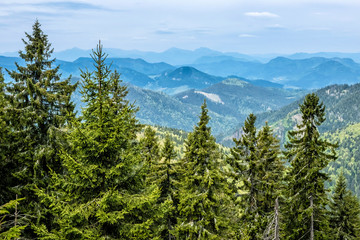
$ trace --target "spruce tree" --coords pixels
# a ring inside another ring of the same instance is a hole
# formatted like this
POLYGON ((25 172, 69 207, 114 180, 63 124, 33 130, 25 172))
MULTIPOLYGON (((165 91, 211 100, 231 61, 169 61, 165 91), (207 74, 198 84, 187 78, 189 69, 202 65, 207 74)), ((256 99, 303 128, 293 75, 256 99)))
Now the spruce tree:
POLYGON ((278 139, 273 135, 273 131, 267 123, 267 121, 258 134, 258 138, 257 147, 259 151, 258 155, 260 160, 261 168, 260 172, 261 176, 261 184, 259 187, 262 198, 258 205, 259 211, 266 215, 273 213, 275 202, 275 200, 281 196, 284 186, 284 180, 285 168, 283 160, 281 158, 280 144, 278 139))
POLYGON ((330 224, 332 236, 332 239, 337 240, 343 240, 347 239, 351 240, 360 239, 360 205, 358 200, 354 194, 349 190, 347 189, 347 185, 346 180, 342 171, 337 180, 334 193, 332 197, 332 201, 330 203, 330 224))
POLYGON ((228 159, 228 162, 232 168, 233 192, 233 196, 240 196, 240 199, 236 201, 239 207, 242 212, 240 225, 242 238, 255 239, 262 239, 267 225, 268 225, 269 217, 274 211, 275 200, 281 195, 280 190, 283 183, 282 178, 284 171, 283 163, 279 157, 280 151, 279 141, 273 135, 271 129, 267 124, 257 133, 255 125, 256 119, 256 115, 250 114, 246 120, 242 129, 243 133, 240 139, 233 139, 236 145, 231 150, 231 155, 228 159))
POLYGON ((185 149, 184 156, 181 163, 183 170, 183 174, 179 192, 179 201, 178 210, 179 216, 176 228, 176 235, 178 239, 228 239, 232 238, 231 225, 228 220, 232 217, 229 213, 229 202, 227 196, 228 192, 224 174, 222 171, 222 164, 219 158, 219 152, 214 138, 211 134, 211 129, 207 125, 209 121, 208 111, 206 107, 206 101, 201 107, 201 114, 199 123, 195 127, 193 132, 189 133, 188 137, 185 143, 185 149))
MULTIPOLYGON (((24 66, 15 63, 17 69, 13 71, 6 70, 13 80, 7 88, 7 98, 9 102, 9 106, 6 113, 10 119, 8 122, 11 132, 9 139, 11 144, 7 146, 8 158, 14 166, 12 173, 16 178, 16 185, 11 186, 17 194, 25 199, 20 206, 22 212, 31 215, 31 220, 38 222, 42 221, 51 222, 49 213, 44 213, 43 208, 37 203, 38 199, 34 192, 35 187, 43 188, 47 187, 50 171, 62 172, 58 156, 59 150, 59 145, 63 143, 62 133, 62 129, 66 124, 69 117, 73 115, 74 106, 71 101, 71 95, 77 85, 71 85, 70 78, 61 81, 61 76, 58 72, 59 66, 53 67, 55 59, 50 58, 53 51, 49 42, 47 35, 42 32, 40 23, 37 20, 33 25, 31 34, 26 33, 26 41, 24 38, 25 51, 19 51, 19 55, 25 62, 24 66)), ((34 237, 32 234, 27 237, 34 237)))
POLYGON ((231 150, 231 157, 227 160, 232 168, 233 176, 233 196, 240 196, 240 199, 236 201, 237 205, 241 212, 240 221, 240 225, 236 226, 241 229, 239 233, 241 239, 256 239, 261 233, 258 217, 258 205, 260 202, 260 191, 259 187, 261 183, 260 169, 261 169, 257 146, 257 137, 255 124, 256 120, 256 116, 254 114, 250 114, 245 121, 242 129, 243 133, 240 139, 233 139, 235 146, 231 150))
POLYGON ((105 65, 106 56, 103 52, 100 43, 92 55, 96 70, 92 72, 82 71, 82 87, 83 101, 87 104, 82 113, 82 117, 72 122, 73 128, 67 137, 72 146, 69 151, 63 150, 61 156, 66 172, 64 176, 54 173, 52 178, 51 187, 53 191, 49 194, 43 191, 37 191, 44 203, 54 212, 56 225, 51 229, 43 225, 36 228, 40 239, 149 239, 158 236, 158 228, 155 223, 162 213, 159 209, 162 205, 155 204, 159 196, 159 190, 155 185, 147 186, 144 181, 145 171, 145 163, 140 154, 141 147, 136 138, 141 126, 135 118, 136 108, 123 98, 127 90, 120 85, 119 74, 111 72, 109 66, 105 65))
POLYGON ((14 195, 10 192, 9 186, 13 185, 14 179, 11 174, 12 170, 17 166, 14 165, 9 157, 9 149, 11 130, 9 126, 9 117, 7 113, 7 108, 9 107, 9 103, 6 99, 5 89, 6 85, 4 81, 4 77, 2 73, 2 69, 0 67, 0 167, 1 171, 0 184, 0 206, 11 200, 14 195))
POLYGON ((317 128, 325 121, 325 106, 319 102, 319 97, 313 93, 305 96, 304 102, 300 106, 300 111, 302 115, 302 119, 301 123, 297 124, 296 129, 288 133, 288 141, 285 145, 286 151, 284 152, 286 159, 290 162, 290 167, 287 176, 288 184, 286 194, 287 199, 285 216, 284 239, 293 239, 308 238, 314 235, 314 239, 326 239, 329 231, 328 227, 329 223, 327 218, 328 212, 326 208, 328 201, 324 183, 329 179, 327 174, 322 171, 327 166, 329 162, 336 159, 335 149, 336 145, 322 139, 317 128))
POLYGON ((152 174, 152 179, 160 188, 160 196, 156 204, 163 204, 165 203, 169 206, 165 213, 163 218, 157 223, 161 228, 161 234, 160 232, 161 239, 175 239, 174 233, 174 227, 176 224, 177 217, 176 206, 178 205, 177 190, 177 186, 179 178, 178 170, 178 161, 176 161, 177 154, 174 149, 174 145, 169 136, 170 135, 166 135, 163 146, 161 149, 161 159, 153 164, 150 171, 152 174))
POLYGON ((278 204, 282 197, 282 193, 284 189, 284 183, 285 167, 281 155, 279 140, 275 137, 267 121, 258 134, 258 143, 257 141, 258 154, 261 168, 259 174, 261 178, 261 183, 259 186, 259 203, 257 207, 259 226, 259 231, 263 236, 256 235, 258 239, 269 239, 276 235, 276 228, 279 228, 279 213, 280 213, 278 204))
POLYGON ((142 154, 148 167, 150 172, 149 177, 151 174, 151 170, 150 170, 153 164, 155 164, 159 161, 160 157, 158 139, 156 136, 156 131, 154 130, 149 126, 147 127, 146 127, 144 132, 144 136, 140 141, 140 143, 142 147, 142 154))

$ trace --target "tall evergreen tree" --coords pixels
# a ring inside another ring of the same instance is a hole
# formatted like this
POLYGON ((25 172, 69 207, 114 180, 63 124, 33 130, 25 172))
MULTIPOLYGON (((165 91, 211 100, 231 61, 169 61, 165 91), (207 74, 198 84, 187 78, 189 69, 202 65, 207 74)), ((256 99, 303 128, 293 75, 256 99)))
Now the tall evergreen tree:
POLYGON ((279 212, 277 200, 282 199, 282 193, 284 189, 284 183, 285 167, 280 154, 281 154, 279 140, 274 135, 267 121, 259 132, 257 138, 257 145, 260 169, 258 173, 260 177, 259 192, 259 202, 257 206, 257 219, 259 227, 259 234, 257 234, 257 239, 265 239, 270 236, 276 236, 275 229, 280 224, 275 222, 279 220, 279 212))
POLYGON ((11 130, 9 126, 9 117, 6 112, 9 105, 6 99, 5 89, 6 85, 4 81, 4 77, 2 73, 2 69, 0 67, 0 167, 1 171, 0 184, 0 206, 11 200, 13 196, 10 191, 9 186, 13 185, 13 181, 14 179, 11 174, 15 166, 9 158, 9 150, 10 138, 11 130))
POLYGON ((349 190, 347 189, 347 185, 346 180, 342 171, 337 180, 334 193, 332 197, 332 201, 330 203, 330 226, 332 230, 332 239, 337 240, 344 240, 346 239, 351 240, 360 239, 360 205, 358 200, 354 194, 349 190))
POLYGON ((169 207, 166 210, 165 214, 158 224, 161 228, 161 234, 160 232, 161 239, 175 239, 174 233, 174 227, 176 224, 177 217, 176 206, 178 205, 177 190, 177 186, 179 178, 178 170, 178 163, 176 160, 177 155, 174 149, 174 145, 169 136, 170 135, 166 135, 164 143, 160 153, 161 159, 153 164, 150 171, 152 174, 151 180, 155 182, 160 188, 160 196, 157 203, 160 204, 166 203, 169 207))
POLYGON ((261 183, 259 187, 261 196, 261 200, 258 206, 259 211, 266 215, 273 212, 276 199, 280 197, 285 186, 284 181, 285 168, 283 160, 281 158, 280 144, 278 139, 273 135, 273 132, 267 122, 258 133, 257 149, 258 147, 258 155, 260 162, 260 166, 261 183))
POLYGON ((258 134, 255 126, 256 116, 250 113, 244 124, 243 133, 240 139, 234 139, 235 145, 231 150, 231 155, 228 161, 232 168, 233 184, 233 194, 240 197, 238 204, 242 212, 241 223, 241 234, 243 238, 254 239, 262 239, 266 227, 269 219, 269 215, 273 213, 276 198, 280 197, 280 192, 284 167, 279 155, 280 151, 279 141, 274 137, 270 128, 267 123, 258 134))
POLYGON ((160 159, 159 146, 158 139, 156 136, 156 131, 149 126, 147 127, 146 127, 144 132, 144 136, 140 141, 140 143, 142 147, 142 154, 145 159, 146 164, 150 171, 149 176, 151 175, 151 170, 152 165, 156 164, 160 159))
POLYGON ((42 200, 54 212, 56 225, 51 229, 41 226, 36 229, 41 239, 149 239, 157 236, 157 227, 154 223, 161 213, 156 202, 159 197, 159 190, 155 185, 149 186, 145 185, 144 176, 144 162, 140 154, 140 144, 135 138, 141 127, 135 117, 136 108, 120 96, 126 95, 126 89, 120 85, 119 74, 112 74, 109 68, 105 63, 106 57, 102 50, 100 43, 92 55, 96 70, 92 72, 82 72, 83 90, 83 100, 87 104, 81 119, 73 122, 74 127, 68 137, 71 144, 70 151, 63 150, 61 157, 67 174, 63 176, 54 173, 51 185, 53 190, 50 195, 43 191, 37 191, 42 200))
POLYGON ((219 157, 219 152, 215 142, 215 138, 211 134, 211 130, 207 125, 209 121, 208 112, 205 101, 200 110, 202 110, 199 123, 195 127, 193 132, 189 133, 188 137, 185 143, 185 153, 181 163, 183 168, 183 173, 181 185, 179 191, 179 203, 178 208, 179 216, 176 228, 176 234, 179 239, 227 239, 232 238, 231 225, 228 220, 233 216, 228 215, 229 202, 227 196, 227 186, 221 166, 222 166, 219 157))
POLYGON ((285 145, 286 150, 284 153, 286 158, 290 163, 290 168, 287 175, 288 184, 286 193, 287 201, 286 205, 284 238, 291 239, 308 238, 313 235, 315 239, 326 239, 329 231, 328 227, 329 223, 327 217, 328 212, 326 208, 328 201, 324 184, 329 179, 327 174, 322 171, 327 166, 329 162, 336 159, 335 148, 337 146, 325 140, 321 139, 318 128, 325 120, 325 106, 319 102, 319 97, 313 93, 306 95, 303 104, 300 105, 300 111, 302 115, 302 122, 296 126, 296 130, 289 131, 288 136, 289 141, 285 145))
POLYGON ((21 206, 21 211, 31 215, 37 219, 36 221, 48 221, 49 216, 43 212, 43 208, 37 204, 37 198, 33 190, 36 187, 42 187, 46 188, 48 181, 50 171, 62 172, 58 156, 60 142, 62 142, 61 129, 64 127, 69 116, 73 115, 74 106, 71 101, 71 95, 77 85, 71 85, 70 78, 63 80, 60 79, 61 75, 58 72, 59 66, 53 67, 55 59, 51 59, 51 55, 53 51, 47 37, 41 29, 41 24, 37 21, 33 25, 31 34, 26 33, 26 40, 22 39, 25 45, 25 50, 19 52, 20 57, 25 61, 26 65, 22 66, 15 62, 17 70, 11 71, 7 71, 13 81, 7 88, 7 98, 10 105, 6 113, 9 117, 8 125, 11 129, 10 142, 12 144, 7 147, 8 153, 8 158, 15 167, 12 172, 16 177, 16 186, 12 186, 16 193, 21 197, 26 197, 21 206))

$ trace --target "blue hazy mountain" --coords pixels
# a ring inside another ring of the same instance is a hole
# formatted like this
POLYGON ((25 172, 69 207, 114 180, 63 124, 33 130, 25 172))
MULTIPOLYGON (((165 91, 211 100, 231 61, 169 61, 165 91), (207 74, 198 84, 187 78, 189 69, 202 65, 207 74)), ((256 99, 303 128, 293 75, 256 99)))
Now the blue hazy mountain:
MULTIPOLYGON (((165 71, 175 69, 175 67, 165 63, 149 63, 141 59, 121 58, 108 58, 106 61, 107 64, 111 64, 111 68, 114 70, 116 69, 121 75, 121 79, 127 82, 137 86, 144 87, 148 85, 154 85, 155 82, 151 75, 156 75, 161 73, 165 71)), ((81 73, 80 69, 92 71, 94 70, 93 61, 92 59, 87 57, 88 58, 79 58, 75 61, 71 62, 60 60, 56 60, 55 65, 60 65, 60 73, 62 73, 62 77, 66 78, 71 75, 74 77, 79 77, 81 73)), ((0 66, 9 70, 16 70, 15 62, 17 62, 22 66, 24 62, 21 58, 15 57, 8 57, 0 56, 0 66)))
POLYGON ((351 59, 347 58, 330 58, 316 57, 304 59, 293 59, 282 57, 277 57, 266 63, 232 60, 227 60, 219 62, 214 62, 191 65, 206 73, 225 77, 230 75, 234 75, 244 77, 248 79, 264 79, 268 81, 279 83, 290 87, 294 87, 311 89, 324 87, 331 84, 352 84, 360 81, 360 65, 351 59))
MULTIPOLYGON (((204 48, 192 51, 177 49, 171 49, 166 51, 168 57, 180 59, 185 54, 190 62, 188 53, 191 52, 194 60, 197 64, 193 64, 189 66, 176 67, 164 62, 151 63, 142 59, 126 58, 108 58, 107 63, 112 63, 112 67, 123 73, 124 79, 132 84, 143 87, 145 86, 154 90, 162 90, 168 93, 173 94, 183 90, 187 90, 192 88, 201 89, 221 81, 230 76, 237 76, 252 80, 256 80, 260 79, 289 87, 313 89, 324 87, 331 84, 353 84, 360 81, 360 64, 349 58, 333 58, 315 57, 304 59, 292 59, 284 57, 277 57, 266 63, 247 60, 241 60, 240 56, 237 57, 233 56, 215 55, 221 53, 204 48), (204 56, 197 58, 196 57, 207 54, 214 54, 211 56, 204 56)), ((81 57, 72 62, 59 60, 55 63, 60 64, 60 68, 65 77, 71 74, 74 76, 80 76, 79 68, 85 68, 92 69, 92 60, 88 57, 81 57)), ((14 61, 18 61, 22 65, 21 59, 10 57, 2 57, 0 60, 0 65, 11 70, 15 68, 14 61)), ((266 82, 254 82, 252 84, 262 84, 266 82)))
MULTIPOLYGON (((171 48, 161 52, 146 51, 134 50, 127 50, 112 48, 105 48, 104 51, 112 58, 139 58, 143 59, 148 62, 166 62, 173 65, 186 65, 191 64, 203 57, 226 56, 237 58, 242 60, 255 61, 263 58, 259 57, 254 57, 244 54, 232 52, 223 52, 217 51, 207 48, 200 48, 193 50, 188 50, 177 48, 171 48)), ((73 48, 62 51, 54 52, 53 56, 60 60, 69 61, 73 61, 81 57, 88 57, 91 52, 91 48, 87 50, 78 48, 73 48)), ((17 52, 8 52, 1 55, 8 56, 18 56, 17 52)))
POLYGON ((355 61, 360 63, 360 53, 350 53, 332 52, 323 52, 311 53, 307 53, 299 52, 301 53, 296 53, 289 55, 285 56, 291 59, 303 59, 315 57, 332 58, 349 58, 354 60, 355 61))
POLYGON ((174 88, 178 87, 185 86, 192 88, 200 89, 214 84, 220 82, 223 78, 207 74, 196 69, 191 67, 184 66, 170 71, 166 71, 154 78, 160 87, 174 88))

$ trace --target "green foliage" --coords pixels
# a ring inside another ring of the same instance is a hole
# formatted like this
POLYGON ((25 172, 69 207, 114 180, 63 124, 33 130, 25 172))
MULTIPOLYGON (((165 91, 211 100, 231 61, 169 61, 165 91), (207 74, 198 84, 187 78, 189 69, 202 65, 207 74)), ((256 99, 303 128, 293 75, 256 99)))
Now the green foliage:
POLYGON ((21 232, 25 229, 26 225, 22 225, 21 223, 22 223, 21 219, 18 219, 18 212, 16 212, 18 203, 25 199, 19 199, 15 200, 12 200, 0 206, 0 238, 5 240, 9 240, 18 238, 21 236, 21 232), (12 210, 15 209, 15 213, 13 214, 9 211, 12 210))
POLYGON ((173 234, 173 230, 177 220, 177 215, 176 208, 178 204, 177 191, 177 186, 179 183, 178 165, 178 161, 176 160, 177 154, 174 149, 174 145, 170 138, 168 134, 165 138, 163 146, 161 149, 161 159, 153 164, 151 170, 153 183, 154 181, 160 189, 160 196, 158 200, 158 204, 165 203, 169 206, 164 215, 164 216, 157 225, 161 227, 161 234, 160 232, 161 239, 175 239, 173 234))
POLYGON ((240 194, 241 198, 240 203, 240 209, 243 211, 241 228, 246 230, 247 236, 251 239, 256 239, 257 234, 262 234, 259 230, 259 225, 255 224, 258 213, 258 209, 257 209, 260 199, 259 194, 260 196, 259 185, 261 184, 260 175, 260 167, 257 149, 256 147, 257 143, 256 129, 255 126, 256 116, 250 113, 244 124, 242 137, 239 140, 233 139, 236 145, 235 147, 231 149, 231 156, 228 160, 233 169, 234 183, 235 185, 234 194, 240 194), (240 190, 236 189, 236 186, 240 186, 240 190))
POLYGON ((7 108, 10 106, 6 98, 5 89, 6 86, 2 72, 2 70, 0 67, 0 167, 1 171, 0 184, 0 205, 11 200, 13 194, 12 194, 8 186, 12 186, 14 183, 14 179, 11 173, 15 166, 9 157, 10 152, 8 148, 11 141, 10 138, 11 130, 9 126, 9 117, 7 113, 7 108))
MULTIPOLYGON (((359 120, 360 118, 360 111, 357 110, 360 103, 360 98, 358 97, 360 93, 360 84, 353 85, 332 85, 321 89, 315 92, 319 97, 326 107, 325 113, 327 118, 318 129, 325 138, 334 142, 339 142, 338 155, 337 161, 331 162, 325 171, 330 174, 332 180, 335 180, 342 166, 344 167, 344 174, 349 185, 349 189, 353 191, 360 198, 360 174, 359 176, 360 152, 358 146, 360 130, 359 120)), ((291 130, 295 129, 296 124, 301 120, 301 115, 298 109, 298 105, 305 99, 302 99, 275 111, 258 115, 258 125, 263 125, 267 120, 281 140, 282 143, 286 142, 286 133, 291 130)), ((327 183, 333 190, 335 181, 327 183)))
POLYGON ((140 142, 142 149, 142 156, 143 156, 148 168, 149 168, 150 173, 151 175, 151 169, 152 165, 157 163, 158 162, 160 157, 158 140, 156 136, 156 132, 149 126, 147 127, 146 127, 144 132, 144 136, 140 141, 140 142))
POLYGON ((181 171, 182 175, 179 193, 179 202, 178 209, 179 217, 175 232, 178 239, 224 239, 233 237, 232 227, 229 221, 230 210, 231 204, 227 195, 228 194, 227 185, 224 174, 221 170, 222 164, 219 158, 219 153, 214 138, 211 134, 211 130, 207 125, 210 119, 207 112, 205 101, 201 108, 202 110, 199 123, 195 127, 193 132, 189 133, 188 138, 185 143, 185 151, 184 156, 180 163, 182 168, 181 171))
MULTIPOLYGON (((13 81, 7 87, 6 97, 9 104, 6 110, 7 124, 10 130, 4 150, 8 167, 12 166, 11 174, 16 179, 9 180, 10 186, 20 196, 26 198, 21 206, 21 211, 35 218, 37 222, 51 223, 51 214, 41 207, 34 192, 34 187, 47 188, 50 171, 62 172, 62 168, 58 158, 59 146, 64 144, 62 136, 62 128, 66 126, 68 118, 73 115, 74 106, 71 101, 71 95, 77 85, 70 85, 70 79, 60 80, 59 67, 52 67, 55 59, 51 59, 52 49, 47 37, 41 29, 41 24, 37 20, 33 25, 31 34, 26 33, 26 41, 24 38, 25 50, 19 52, 20 57, 25 61, 26 65, 22 66, 16 63, 16 70, 7 71, 13 81)), ((34 237, 30 230, 26 237, 34 237)))
POLYGON ((287 177, 288 184, 286 194, 286 209, 285 232, 284 237, 287 239, 300 239, 301 237, 310 236, 311 215, 315 216, 314 227, 314 233, 315 239, 326 239, 328 232, 328 223, 326 206, 328 202, 324 183, 329 179, 327 174, 322 171, 330 162, 336 159, 335 149, 336 145, 320 138, 318 128, 325 120, 325 106, 319 102, 319 97, 315 94, 308 94, 305 98, 304 102, 300 105, 301 117, 301 123, 297 124, 297 129, 288 132, 289 141, 285 145, 286 150, 284 154, 286 158, 291 164, 287 177), (311 206, 309 198, 313 198, 313 206, 311 206))
POLYGON ((103 239, 107 238, 126 239, 134 238, 139 239, 148 239, 153 237, 157 227, 154 223, 159 216, 159 208, 167 206, 161 204, 158 208, 155 204, 159 196, 159 189, 153 185, 146 186, 144 181, 145 173, 143 158, 139 155, 141 148, 136 138, 141 126, 135 118, 136 109, 123 98, 126 94, 126 87, 120 85, 119 74, 110 72, 109 68, 105 63, 106 55, 101 51, 103 46, 99 45, 92 55, 96 69, 93 73, 86 71, 82 73, 83 84, 82 89, 83 97, 87 107, 83 109, 81 119, 76 119, 71 123, 74 127, 67 137, 72 146, 69 151, 63 150, 61 156, 66 171, 65 175, 53 174, 51 185, 53 191, 49 194, 44 191, 37 191, 44 203, 54 212, 56 227, 47 230, 43 225, 36 229, 41 239, 103 239))
POLYGON ((256 116, 250 113, 244 124, 243 133, 240 139, 233 139, 236 146, 231 149, 231 156, 227 159, 232 169, 233 189, 233 194, 241 196, 238 205, 242 212, 241 222, 242 237, 250 239, 262 239, 265 229, 269 222, 269 217, 273 212, 275 201, 280 195, 280 192, 283 187, 283 180, 284 169, 283 162, 279 159, 280 151, 279 141, 272 135, 270 127, 266 124, 257 135, 255 124, 256 116))
MULTIPOLYGON (((341 129, 333 133, 327 131, 324 135, 325 139, 331 139, 331 140, 339 143, 338 153, 338 157, 337 161, 331 162, 327 168, 326 167, 326 172, 328 172, 331 178, 333 184, 338 176, 342 170, 343 174, 346 179, 348 183, 348 188, 355 193, 356 196, 360 197, 360 149, 358 145, 360 141, 360 124, 358 123, 347 126, 345 129, 341 129)), ((332 186, 333 191, 334 186, 332 186)))
POLYGON ((336 182, 335 191, 333 195, 332 200, 330 204, 330 226, 332 230, 332 239, 336 240, 355 239, 360 239, 360 205, 358 199, 354 196, 352 192, 347 189, 346 182, 343 172, 341 172, 336 182))

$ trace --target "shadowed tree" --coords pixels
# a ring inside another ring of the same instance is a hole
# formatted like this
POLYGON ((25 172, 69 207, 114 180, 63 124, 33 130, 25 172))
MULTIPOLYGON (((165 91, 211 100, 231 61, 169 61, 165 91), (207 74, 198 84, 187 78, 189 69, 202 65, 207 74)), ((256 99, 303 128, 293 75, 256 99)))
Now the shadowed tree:
POLYGON ((319 97, 313 93, 307 95, 300 106, 300 110, 302 117, 301 123, 296 126, 296 130, 289 131, 288 136, 288 141, 285 145, 286 150, 284 153, 286 158, 290 163, 290 167, 287 176, 288 185, 285 194, 287 199, 285 216, 284 235, 284 239, 293 239, 308 238, 312 236, 316 239, 327 239, 329 231, 328 211, 326 207, 328 203, 327 192, 324 185, 329 178, 327 174, 322 171, 327 166, 329 162, 336 159, 335 149, 336 145, 322 139, 317 128, 325 121, 325 106, 319 102, 319 97))
POLYGON ((178 239, 228 239, 233 237, 231 229, 230 218, 232 217, 229 213, 230 202, 228 196, 228 188, 225 179, 225 175, 222 171, 222 163, 219 159, 220 155, 213 136, 210 129, 207 125, 209 121, 208 111, 206 107, 206 101, 201 108, 201 114, 199 123, 195 127, 193 132, 189 133, 188 137, 185 143, 185 152, 181 164, 183 174, 179 192, 179 201, 178 210, 179 216, 175 231, 178 239))
POLYGON ((346 239, 351 240, 360 239, 360 205, 358 200, 354 194, 349 190, 347 189, 347 185, 346 180, 342 171, 337 180, 334 193, 332 197, 332 201, 330 203, 330 226, 332 230, 332 239, 337 240, 344 240, 346 239))
POLYGON ((231 175, 233 180, 233 195, 240 198, 235 200, 241 212, 241 222, 239 228, 242 230, 240 234, 242 238, 253 239, 262 239, 265 230, 269 220, 269 216, 274 212, 275 201, 281 194, 281 190, 283 183, 284 168, 283 163, 279 157, 280 151, 279 141, 274 137, 270 128, 267 123, 257 134, 255 125, 256 119, 256 115, 250 114, 244 124, 243 133, 240 139, 234 139, 235 145, 231 150, 231 155, 228 159, 228 162, 232 168, 231 175))

